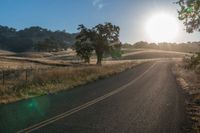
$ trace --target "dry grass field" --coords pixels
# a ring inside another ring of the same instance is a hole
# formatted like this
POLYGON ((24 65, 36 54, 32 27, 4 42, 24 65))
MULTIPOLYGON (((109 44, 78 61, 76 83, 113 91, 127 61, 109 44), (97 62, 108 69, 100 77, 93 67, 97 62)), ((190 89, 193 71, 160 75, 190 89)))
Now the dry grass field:
POLYGON ((48 70, 32 73, 31 79, 30 77, 28 81, 20 82, 19 82, 14 85, 1 85, 0 88, 0 94, 1 98, 0 99, 0 103, 5 103, 12 102, 18 100, 35 96, 42 95, 72 88, 76 86, 85 84, 89 82, 115 74, 123 71, 127 69, 131 68, 136 65, 142 63, 141 61, 135 62, 137 61, 128 61, 126 62, 120 62, 112 64, 108 64, 101 66, 92 65, 75 67, 56 68, 46 69, 48 70))
POLYGON ((183 89, 186 94, 186 98, 187 110, 186 110, 190 120, 191 120, 192 126, 192 131, 195 132, 199 132, 200 130, 200 105, 199 107, 200 101, 200 75, 191 70, 185 69, 184 66, 185 66, 183 62, 178 62, 173 69, 173 71, 175 74, 177 78, 177 80, 180 85, 183 89))
POLYGON ((95 65, 96 60, 93 56, 90 64, 85 64, 77 57, 75 52, 72 50, 63 51, 59 52, 49 52, 51 53, 43 52, 38 52, 14 53, 4 52, 1 54, 0 52, 0 104, 5 103, 12 102, 18 100, 35 96, 42 95, 54 92, 71 88, 75 86, 81 85, 103 77, 106 77, 133 67, 134 66, 141 63, 154 60, 158 60, 161 58, 183 57, 183 53, 172 53, 161 51, 147 51, 139 49, 131 52, 130 51, 122 55, 122 59, 114 60, 111 58, 104 58, 103 65, 100 67, 95 65), (151 54, 150 58, 145 58, 151 54))
POLYGON ((135 49, 135 52, 129 52, 124 54, 122 58, 123 60, 132 59, 148 59, 163 58, 182 58, 186 55, 190 55, 189 53, 185 53, 179 52, 170 51, 154 50, 147 50, 139 49, 137 52, 135 49))

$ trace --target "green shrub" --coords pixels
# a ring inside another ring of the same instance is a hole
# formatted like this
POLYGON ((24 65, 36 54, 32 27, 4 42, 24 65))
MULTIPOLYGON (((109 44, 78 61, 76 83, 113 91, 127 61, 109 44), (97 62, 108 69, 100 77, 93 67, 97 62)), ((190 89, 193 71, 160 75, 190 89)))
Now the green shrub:
POLYGON ((198 73, 200 73, 200 69, 199 71, 200 67, 200 52, 195 54, 189 58, 185 57, 183 60, 184 64, 185 62, 185 66, 187 69, 191 69, 194 70, 198 73))
POLYGON ((120 59, 122 56, 122 51, 119 49, 115 49, 117 50, 112 50, 111 53, 110 53, 112 58, 115 59, 120 59))

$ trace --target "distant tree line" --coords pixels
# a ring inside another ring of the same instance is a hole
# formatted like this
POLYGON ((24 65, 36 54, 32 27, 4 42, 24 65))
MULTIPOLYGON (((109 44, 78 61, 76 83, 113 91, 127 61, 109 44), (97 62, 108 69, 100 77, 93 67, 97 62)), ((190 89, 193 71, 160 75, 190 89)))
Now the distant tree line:
POLYGON ((64 31, 53 31, 43 28, 36 26, 17 31, 16 29, 5 26, 0 26, 0 49, 2 49, 16 52, 35 51, 52 51, 64 49, 70 46, 74 43, 76 35, 77 34, 71 34, 64 31))
POLYGON ((123 47, 126 48, 136 48, 153 49, 162 50, 173 51, 182 52, 195 53, 200 51, 200 42, 195 42, 179 43, 180 44, 174 43, 169 43, 165 42, 161 43, 150 43, 142 41, 138 42, 134 43, 136 44, 129 44, 127 43, 123 44, 123 47))

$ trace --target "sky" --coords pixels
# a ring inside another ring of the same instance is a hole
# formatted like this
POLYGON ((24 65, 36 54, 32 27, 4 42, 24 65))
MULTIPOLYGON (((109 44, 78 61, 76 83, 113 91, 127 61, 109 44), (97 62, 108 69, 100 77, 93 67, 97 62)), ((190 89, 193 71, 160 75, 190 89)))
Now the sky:
MULTIPOLYGON (((77 28, 79 24, 83 24, 89 27, 92 27, 100 23, 110 22, 120 27, 120 40, 123 42, 134 43, 138 41, 151 41, 144 28, 149 19, 154 15, 160 12, 164 12, 173 16, 177 18, 177 5, 172 3, 177 0, 0 0, 0 25, 12 27, 18 30, 28 27, 33 26, 39 26, 53 30, 65 30, 70 33, 78 32, 77 28)), ((200 41, 200 33, 197 32, 192 34, 189 34, 184 31, 184 27, 182 23, 177 19, 177 21, 179 24, 179 35, 172 41, 177 42, 200 41)))

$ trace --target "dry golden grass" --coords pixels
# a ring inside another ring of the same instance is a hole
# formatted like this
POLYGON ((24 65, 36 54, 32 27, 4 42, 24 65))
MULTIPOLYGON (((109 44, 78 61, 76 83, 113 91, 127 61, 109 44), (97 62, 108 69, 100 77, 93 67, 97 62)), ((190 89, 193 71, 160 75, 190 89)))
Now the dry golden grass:
POLYGON ((12 56, 14 57, 8 56, 3 56, 5 57, 0 57, 1 60, 5 60, 17 62, 25 62, 38 64, 43 65, 59 66, 64 66, 71 65, 71 64, 67 59, 66 61, 62 60, 53 60, 46 58, 37 58, 21 57, 16 57, 12 56))
POLYGON ((50 66, 46 65, 45 65, 34 63, 22 61, 16 61, 18 60, 14 61, 15 60, 0 59, 0 68, 1 70, 16 69, 21 69, 32 68, 36 69, 41 68, 47 68, 50 66))
POLYGON ((177 80, 180 85, 183 89, 187 96, 186 100, 187 108, 186 110, 189 117, 191 121, 192 125, 190 132, 195 132, 193 133, 200 132, 200 75, 196 74, 194 71, 186 69, 184 69, 184 65, 183 62, 178 62, 173 69, 173 71, 175 74, 177 78, 177 80))
POLYGON ((74 62, 78 62, 77 61, 78 56, 77 58, 75 51, 68 49, 70 50, 55 52, 31 52, 17 53, 13 53, 12 56, 8 54, 9 55, 4 54, 5 52, 4 53, 0 51, 0 68, 4 68, 6 69, 7 67, 12 69, 12 68, 16 67, 18 68, 22 66, 36 66, 34 65, 40 66, 44 65, 55 66, 64 66, 73 65, 74 62), (68 59, 69 57, 70 59, 70 60, 68 59), (64 58, 67 57, 66 59, 64 58), (13 66, 12 64, 13 62, 13 66))
POLYGON ((12 102, 18 100, 45 94, 52 93, 59 91, 68 89, 73 88, 76 86, 82 85, 92 81, 107 77, 114 74, 121 72, 127 69, 131 68, 140 63, 145 62, 143 61, 130 61, 124 62, 126 61, 120 62, 120 60, 117 64, 117 62, 101 66, 91 65, 87 65, 76 67, 67 67, 53 68, 43 71, 33 73, 31 80, 27 82, 20 82, 15 85, 16 86, 0 86, 0 103, 5 103, 12 102))

